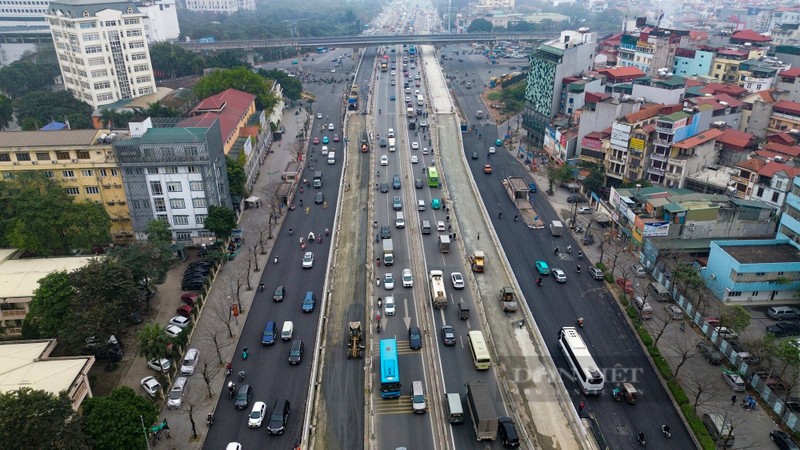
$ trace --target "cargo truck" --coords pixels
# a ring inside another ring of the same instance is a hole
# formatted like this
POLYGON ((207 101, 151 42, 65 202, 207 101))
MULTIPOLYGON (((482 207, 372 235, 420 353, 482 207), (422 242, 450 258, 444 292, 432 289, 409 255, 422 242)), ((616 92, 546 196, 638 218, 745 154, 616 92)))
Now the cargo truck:
POLYGON ((322 175, 323 175, 322 171, 316 171, 314 174, 313 181, 312 183, 314 188, 318 189, 322 188, 322 175))
POLYGON ((413 108, 412 107, 408 107, 406 111, 406 112, 408 118, 412 118, 415 117, 415 113, 413 108))
POLYGON ((439 238, 439 242, 440 252, 443 253, 449 253, 450 245, 450 240, 449 236, 445 235, 440 235, 439 238))
POLYGON ((557 220, 553 220, 550 225, 550 230, 552 234, 554 237, 558 237, 562 235, 563 231, 563 225, 561 221, 557 220))
POLYGON ((389 266, 393 265, 394 260, 393 251, 393 244, 392 239, 383 239, 383 259, 384 265, 389 266))
POLYGON ((488 440, 495 440, 498 428, 498 415, 495 409, 494 404, 487 385, 479 381, 470 381, 466 383, 467 391, 466 399, 476 434, 477 441, 488 440))
POLYGON ((429 274, 430 276, 430 285, 432 301, 433 306, 441 309, 447 307, 448 299, 445 289, 444 276, 443 271, 439 270, 431 270, 429 274))
POLYGON ((388 138, 388 147, 390 152, 392 152, 396 151, 396 139, 394 138, 388 138))

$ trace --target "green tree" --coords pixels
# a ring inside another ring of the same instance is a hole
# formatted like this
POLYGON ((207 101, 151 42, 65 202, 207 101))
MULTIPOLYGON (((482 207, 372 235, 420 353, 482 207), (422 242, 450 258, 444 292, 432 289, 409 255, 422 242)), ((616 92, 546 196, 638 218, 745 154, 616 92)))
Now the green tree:
POLYGON ((536 25, 530 22, 522 21, 518 21, 520 22, 509 23, 507 28, 509 32, 532 32, 537 31, 536 25))
POLYGON ((279 83, 285 96, 289 99, 293 101, 299 100, 301 97, 303 86, 299 78, 295 77, 290 77, 288 73, 280 70, 274 69, 267 71, 262 68, 258 68, 259 74, 267 78, 275 80, 279 83))
POLYGON ((32 62, 33 61, 19 60, 7 66, 0 68, 0 90, 13 99, 35 90, 43 90, 54 84, 54 77, 58 75, 59 71, 58 65, 32 62))
POLYGON ((467 33, 487 33, 493 31, 493 26, 491 22, 485 19, 480 18, 472 21, 467 29, 467 33))
POLYGON ((8 97, 0 93, 0 131, 7 129, 10 123, 12 122, 14 109, 12 100, 8 97))
POLYGON ((142 422, 148 427, 154 425, 158 419, 159 410, 150 400, 138 395, 129 387, 120 387, 113 390, 108 396, 88 398, 82 404, 85 432, 91 438, 93 450, 113 450, 122 449, 135 450, 147 448, 147 443, 143 435, 142 422))
POLYGON ((15 391, 10 391, 0 394, 0 424, 0 441, 4 450, 25 450, 30 449, 81 450, 90 448, 81 429, 82 418, 76 414, 72 408, 72 402, 64 390, 57 396, 42 390, 33 390, 29 388, 22 388, 15 391))
POLYGON ((112 258, 130 271, 131 275, 131 282, 140 287, 147 287, 153 284, 160 284, 164 282, 171 263, 172 252, 170 242, 153 242, 148 240, 148 242, 142 242, 124 246, 117 246, 107 252, 107 257, 112 258))
POLYGON ((735 305, 733 306, 724 306, 720 312, 720 323, 735 330, 745 330, 749 325, 751 320, 751 316, 741 305, 735 305))
POLYGON ((589 191, 599 194, 605 183, 605 170, 602 165, 594 164, 583 164, 582 167, 589 170, 589 174, 584 178, 583 183, 584 187, 589 191))
POLYGON ((245 190, 246 176, 244 168, 244 154, 242 153, 238 159, 234 160, 229 157, 226 158, 227 162, 227 172, 230 192, 231 196, 244 198, 245 194, 245 190))
POLYGON ((149 50, 153 67, 155 77, 159 80, 201 74, 205 65, 204 60, 198 55, 173 44, 165 42, 160 42, 149 46, 149 50))
POLYGON ((70 306, 75 292, 70 284, 68 273, 63 271, 51 273, 39 280, 39 286, 34 292, 34 296, 30 303, 30 309, 23 324, 22 331, 23 337, 27 339, 56 338, 60 335, 61 331, 72 322, 72 316, 70 306))
POLYGON ((204 223, 204 227, 215 234, 218 239, 226 239, 231 236, 232 231, 236 226, 236 217, 233 211, 227 208, 210 205, 208 209, 208 215, 204 223))
POLYGON ((157 323, 153 322, 145 325, 138 331, 137 338, 140 353, 148 359, 159 358, 169 357, 168 346, 170 343, 170 338, 166 334, 162 326, 157 323))
POLYGON ((152 220, 146 225, 145 232, 148 242, 155 243, 166 243, 168 244, 172 242, 172 234, 169 223, 165 220, 155 219, 152 220))
POLYGON ((18 121, 24 124, 26 120, 32 119, 37 126, 41 127, 54 120, 69 120, 72 129, 91 129, 91 116, 93 109, 90 105, 76 99, 67 91, 52 92, 48 91, 32 91, 16 99, 15 104, 15 110, 18 121))
POLYGON ((277 101, 274 95, 270 92, 271 84, 267 79, 256 73, 244 67, 220 70, 215 71, 204 77, 194 86, 193 91, 198 98, 206 98, 231 88, 252 94, 256 96, 256 101, 258 109, 270 109, 277 101))

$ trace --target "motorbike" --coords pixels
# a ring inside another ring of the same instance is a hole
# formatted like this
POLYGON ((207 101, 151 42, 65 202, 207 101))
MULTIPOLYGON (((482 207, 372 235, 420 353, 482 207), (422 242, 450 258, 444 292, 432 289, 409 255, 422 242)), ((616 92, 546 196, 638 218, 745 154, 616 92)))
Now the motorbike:
POLYGON ((638 444, 642 446, 646 446, 646 442, 645 439, 644 434, 640 432, 637 436, 637 440, 638 444))
POLYGON ((226 367, 226 377, 229 376, 233 373, 233 371, 232 367, 230 363, 228 363, 228 365, 226 367))
POLYGON ((240 382, 243 382, 246 376, 245 371, 241 370, 238 375, 240 382))
POLYGON ((577 273, 580 273, 581 271, 581 267, 579 264, 576 269, 577 273))
POLYGON ((279 259, 278 258, 277 254, 274 258, 274 264, 277 264, 279 259))
POLYGON ((320 236, 322 235, 318 236, 317 241, 318 243, 322 243, 322 236, 320 236))
POLYGON ((207 417, 207 426, 209 427, 213 425, 214 420, 214 416, 213 412, 211 413, 209 413, 207 417))
POLYGON ((584 323, 584 319, 581 317, 580 316, 577 320, 577 325, 582 328, 584 323))
POLYGON ((541 287, 542 285, 542 278, 538 278, 536 282, 537 286, 541 287))
POLYGON ((242 352, 242 357, 245 361, 247 359, 249 354, 248 351, 248 349, 249 348, 245 347, 242 352))
MULTIPOLYGON (((264 283, 260 283, 259 286, 259 291, 262 292, 265 290, 265 286, 264 283)), ((276 263, 277 261, 277 256, 276 258, 276 263)))
POLYGON ((382 306, 382 299, 379 297, 377 300, 377 304, 378 308, 381 308, 382 306))
POLYGON ((665 437, 669 438, 671 437, 671 431, 669 426, 665 424, 661 426, 661 430, 665 437))

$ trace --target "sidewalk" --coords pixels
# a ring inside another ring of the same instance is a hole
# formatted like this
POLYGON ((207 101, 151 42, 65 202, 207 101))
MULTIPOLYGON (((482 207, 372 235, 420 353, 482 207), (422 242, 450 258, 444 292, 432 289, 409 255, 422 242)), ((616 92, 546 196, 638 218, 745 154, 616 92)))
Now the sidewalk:
MULTIPOLYGON (((252 258, 252 248, 259 240, 258 231, 268 223, 269 215, 266 193, 270 185, 281 182, 280 176, 287 164, 295 158, 294 148, 295 138, 307 115, 305 108, 296 116, 297 108, 284 109, 281 125, 285 127, 284 139, 272 143, 251 194, 262 199, 261 206, 243 211, 239 221, 239 228, 243 230, 243 249, 236 258, 222 265, 204 303, 202 312, 193 329, 188 348, 197 348, 201 356, 196 373, 190 377, 190 388, 184 398, 182 410, 167 410, 164 398, 157 402, 163 408, 159 420, 168 419, 172 439, 159 441, 159 448, 182 449, 201 449, 208 429, 205 423, 206 415, 213 410, 223 389, 225 377, 224 363, 233 360, 240 331, 247 319, 251 304, 274 242, 271 238, 266 240, 263 255, 261 249, 254 255, 258 261, 259 272, 249 271, 249 283, 252 289, 247 291, 247 283, 242 287, 241 304, 244 312, 230 323, 234 336, 229 338, 226 326, 222 325, 216 311, 220 308, 227 310, 232 301, 224 283, 235 276, 248 273, 248 260, 252 258), (203 377, 203 365, 208 364, 211 398, 203 377), (220 363, 214 339, 218 341, 222 358, 224 362, 220 363), (192 420, 198 435, 193 437, 192 420), (219 333, 220 325, 225 332, 219 333)), ((180 304, 181 291, 180 287, 184 269, 193 260, 197 260, 196 252, 192 251, 184 263, 169 271, 166 282, 158 286, 159 304, 154 306, 158 312, 146 319, 161 324, 166 324, 180 304)), ((142 389, 139 383, 142 378, 156 373, 147 367, 145 356, 136 356, 121 384, 129 386, 140 394, 142 389)), ((278 222, 273 229, 273 235, 278 236, 285 210, 279 213, 278 222)), ((173 380, 163 386, 167 391, 173 380)))

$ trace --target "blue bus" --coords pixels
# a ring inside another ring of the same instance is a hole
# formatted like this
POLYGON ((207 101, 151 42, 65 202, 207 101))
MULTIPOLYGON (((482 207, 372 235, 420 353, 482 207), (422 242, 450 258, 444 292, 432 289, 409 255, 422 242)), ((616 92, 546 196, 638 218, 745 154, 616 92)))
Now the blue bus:
POLYGON ((409 56, 416 55, 416 46, 414 45, 409 45, 408 50, 409 56))
POLYGON ((318 46, 316 50, 318 54, 322 54, 327 52, 327 48, 323 46, 320 46, 319 48, 318 46))
POLYGON ((381 381, 380 389, 382 398, 386 399, 399 398, 401 394, 401 389, 398 361, 397 344, 396 339, 382 339, 380 342, 380 359, 381 381))

